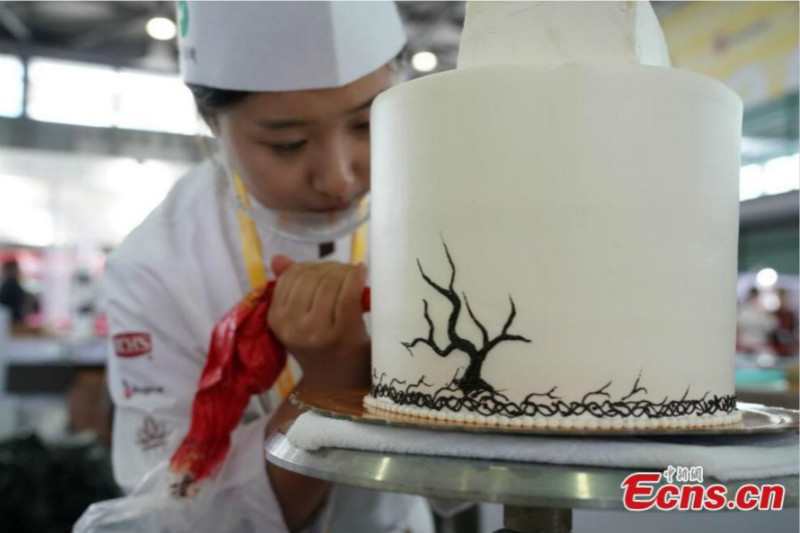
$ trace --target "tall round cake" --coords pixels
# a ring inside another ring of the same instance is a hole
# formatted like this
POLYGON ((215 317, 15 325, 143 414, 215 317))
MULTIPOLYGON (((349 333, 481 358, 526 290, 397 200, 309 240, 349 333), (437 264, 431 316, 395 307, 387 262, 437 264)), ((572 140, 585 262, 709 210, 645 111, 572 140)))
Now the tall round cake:
MULTIPOLYGON (((594 43, 580 60, 492 63, 490 52, 464 68, 465 32, 459 69, 404 83, 382 94, 373 105, 372 226, 371 260, 373 388, 366 401, 368 408, 456 422, 518 426, 606 428, 716 425, 736 422, 733 367, 738 216, 738 174, 742 104, 737 95, 717 81, 699 75, 641 61, 596 59, 594 43)), ((489 48, 486 38, 504 33, 482 29, 475 8, 469 8, 482 53, 489 48)), ((641 14, 634 13, 631 26, 641 32, 641 14)))

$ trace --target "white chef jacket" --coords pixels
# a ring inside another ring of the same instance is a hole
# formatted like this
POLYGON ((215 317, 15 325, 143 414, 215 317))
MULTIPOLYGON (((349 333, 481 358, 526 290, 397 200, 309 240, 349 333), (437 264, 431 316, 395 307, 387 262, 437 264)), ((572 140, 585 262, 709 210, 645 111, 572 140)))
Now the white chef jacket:
MULTIPOLYGON (((159 462, 168 460, 188 430, 193 398, 207 355, 207 348, 214 324, 249 291, 237 222, 233 186, 210 160, 180 179, 160 206, 146 218, 109 257, 104 273, 104 299, 110 327, 109 386, 115 406, 112 459, 115 478, 127 493, 159 462)), ((254 397, 233 435, 230 451, 216 478, 213 505, 242 518, 231 532, 283 532, 287 529, 264 467, 264 431, 273 405, 254 397)), ((338 486, 310 530, 352 533, 402 531, 424 532, 433 530, 429 508, 423 498, 338 486)), ((294 242, 279 235, 260 231, 262 255, 266 263, 279 252, 301 262, 319 260, 319 245, 294 242)), ((350 236, 335 242, 335 250, 323 259, 350 262, 350 236)))

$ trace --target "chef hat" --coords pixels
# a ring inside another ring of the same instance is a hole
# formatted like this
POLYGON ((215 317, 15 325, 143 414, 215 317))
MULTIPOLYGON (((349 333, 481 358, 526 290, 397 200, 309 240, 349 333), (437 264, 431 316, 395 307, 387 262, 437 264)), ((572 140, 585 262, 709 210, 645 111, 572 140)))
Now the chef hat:
POLYGON ((325 1, 321 2, 290 1, 278 2, 181 1, 177 4, 180 38, 180 67, 185 82, 221 89, 248 91, 285 91, 340 87, 376 70, 399 53, 405 43, 405 36, 394 2, 325 1))

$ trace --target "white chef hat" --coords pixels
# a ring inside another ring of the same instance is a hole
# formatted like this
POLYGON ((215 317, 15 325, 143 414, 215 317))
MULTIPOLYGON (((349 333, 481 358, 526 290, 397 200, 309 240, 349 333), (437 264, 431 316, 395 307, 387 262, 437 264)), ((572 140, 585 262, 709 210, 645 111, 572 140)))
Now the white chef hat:
POLYGON ((221 89, 248 91, 285 91, 340 87, 376 70, 399 53, 405 43, 405 36, 394 2, 323 1, 247 2, 217 1, 181 1, 177 4, 180 40, 180 67, 185 82, 221 89))

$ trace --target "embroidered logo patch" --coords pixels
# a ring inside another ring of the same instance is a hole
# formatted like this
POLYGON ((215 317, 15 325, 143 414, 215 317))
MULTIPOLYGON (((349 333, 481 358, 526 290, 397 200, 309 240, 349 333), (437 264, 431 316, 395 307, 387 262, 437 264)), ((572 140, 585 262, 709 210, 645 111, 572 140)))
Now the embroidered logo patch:
POLYGON ((112 340, 114 345, 114 349, 117 356, 124 358, 133 358, 149 354, 152 350, 152 345, 151 334, 144 332, 132 332, 128 333, 123 333, 115 335, 112 340))
POLYGON ((165 423, 147 415, 136 434, 136 444, 144 451, 149 451, 163 446, 166 444, 169 431, 165 423))

